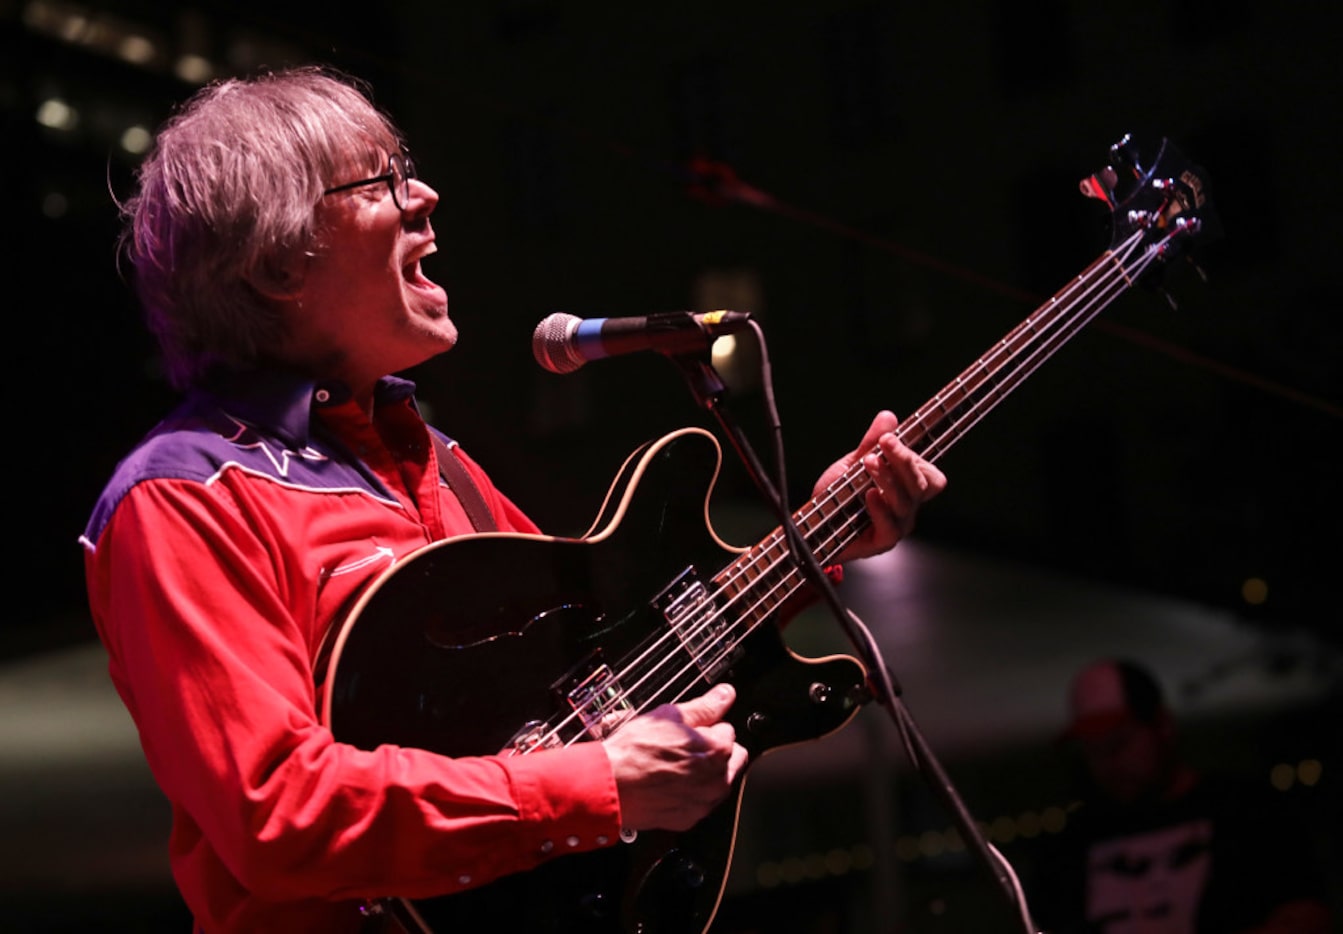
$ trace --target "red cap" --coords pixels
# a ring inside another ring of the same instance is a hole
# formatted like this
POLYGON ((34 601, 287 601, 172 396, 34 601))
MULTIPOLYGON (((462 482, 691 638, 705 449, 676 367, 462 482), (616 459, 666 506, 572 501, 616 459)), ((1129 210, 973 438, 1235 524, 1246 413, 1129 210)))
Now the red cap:
POLYGON ((1073 679, 1069 694, 1070 722, 1062 737, 1066 740, 1081 739, 1103 735, 1124 724, 1133 722, 1150 723, 1165 706, 1160 686, 1150 672, 1135 663, 1123 660, 1105 659, 1094 663, 1081 670, 1073 679))

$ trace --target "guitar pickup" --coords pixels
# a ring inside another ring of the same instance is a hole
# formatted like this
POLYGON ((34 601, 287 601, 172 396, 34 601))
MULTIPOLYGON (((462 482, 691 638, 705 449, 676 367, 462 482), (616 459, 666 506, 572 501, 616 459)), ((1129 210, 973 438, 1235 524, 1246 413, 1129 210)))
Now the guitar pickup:
POLYGON ((717 681, 740 653, 740 647, 726 646, 722 637, 731 629, 729 620, 721 613, 708 591, 695 574, 694 567, 689 567, 652 602, 662 614, 668 625, 708 681, 717 681))

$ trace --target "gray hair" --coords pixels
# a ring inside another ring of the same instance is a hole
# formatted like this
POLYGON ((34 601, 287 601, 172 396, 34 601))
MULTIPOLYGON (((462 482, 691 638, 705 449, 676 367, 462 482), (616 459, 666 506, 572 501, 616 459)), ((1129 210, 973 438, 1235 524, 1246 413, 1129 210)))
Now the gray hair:
POLYGON ((247 368, 266 358, 284 336, 285 322, 257 286, 286 286, 285 273, 297 258, 317 246, 316 209, 325 188, 337 183, 336 174, 366 163, 375 175, 385 167, 386 155, 404 143, 397 127, 373 105, 365 85, 332 69, 312 66, 216 82, 200 90, 162 126, 152 151, 137 170, 137 190, 120 207, 124 223, 120 246, 134 267, 134 283, 149 327, 159 342, 168 379, 179 390, 197 383, 214 367, 247 368))

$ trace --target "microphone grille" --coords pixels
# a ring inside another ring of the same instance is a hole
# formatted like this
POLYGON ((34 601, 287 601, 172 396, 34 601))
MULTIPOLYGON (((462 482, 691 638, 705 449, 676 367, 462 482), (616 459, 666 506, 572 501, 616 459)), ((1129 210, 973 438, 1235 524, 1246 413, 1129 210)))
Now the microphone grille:
POLYGON ((575 371, 586 362, 573 346, 571 338, 581 319, 571 314, 557 312, 548 316, 538 323, 534 331, 532 344, 533 354, 538 364, 545 369, 558 374, 565 374, 575 371))

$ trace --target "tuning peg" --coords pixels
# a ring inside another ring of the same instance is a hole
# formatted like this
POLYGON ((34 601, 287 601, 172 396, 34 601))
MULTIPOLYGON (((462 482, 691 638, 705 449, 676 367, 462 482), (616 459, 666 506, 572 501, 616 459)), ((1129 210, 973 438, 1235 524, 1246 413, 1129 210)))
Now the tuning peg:
POLYGON ((1100 171, 1081 180, 1079 186, 1081 193, 1085 196, 1100 200, 1113 207, 1115 206, 1114 188, 1118 180, 1116 172, 1108 166, 1100 171))
POLYGON ((1110 153, 1113 160, 1132 171, 1135 176, 1141 177, 1144 172, 1139 160, 1138 146, 1133 142, 1131 134, 1126 134, 1110 147, 1110 153))

